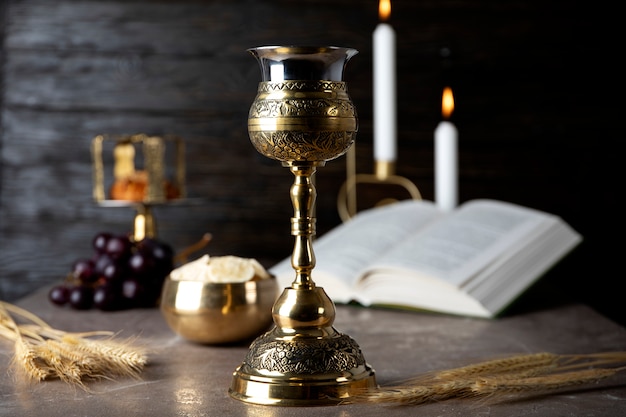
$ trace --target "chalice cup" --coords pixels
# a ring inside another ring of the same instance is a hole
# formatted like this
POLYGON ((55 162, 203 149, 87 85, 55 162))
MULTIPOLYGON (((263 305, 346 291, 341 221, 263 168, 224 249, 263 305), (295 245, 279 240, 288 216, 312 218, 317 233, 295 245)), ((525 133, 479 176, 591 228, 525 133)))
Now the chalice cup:
POLYGON ((272 308, 273 328, 253 341, 244 360, 234 371, 229 393, 233 398, 250 403, 287 406, 336 404, 376 386, 374 371, 366 361, 358 344, 350 337, 334 329, 335 305, 323 288, 316 286, 312 277, 315 261, 312 240, 315 234, 314 212, 316 193, 312 178, 317 168, 345 153, 354 142, 358 126, 356 110, 348 94, 343 74, 346 63, 358 52, 354 49, 341 47, 264 46, 247 50, 258 60, 262 73, 256 97, 250 109, 248 120, 249 137, 256 150, 265 156, 279 161, 293 173, 294 181, 290 191, 294 212, 291 222, 291 233, 295 239, 291 262, 296 275, 291 286, 284 289, 272 308))

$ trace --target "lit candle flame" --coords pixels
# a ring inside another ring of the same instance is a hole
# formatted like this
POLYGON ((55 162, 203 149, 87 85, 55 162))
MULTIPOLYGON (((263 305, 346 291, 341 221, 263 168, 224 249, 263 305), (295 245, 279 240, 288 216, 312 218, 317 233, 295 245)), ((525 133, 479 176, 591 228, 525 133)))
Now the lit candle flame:
POLYGON ((449 119, 451 116, 454 109, 454 100, 452 90, 450 87, 445 87, 443 91, 442 98, 442 114, 444 119, 449 119))
POLYGON ((381 21, 386 21, 389 19, 391 11, 391 1, 389 0, 380 0, 379 3, 379 17, 381 21))

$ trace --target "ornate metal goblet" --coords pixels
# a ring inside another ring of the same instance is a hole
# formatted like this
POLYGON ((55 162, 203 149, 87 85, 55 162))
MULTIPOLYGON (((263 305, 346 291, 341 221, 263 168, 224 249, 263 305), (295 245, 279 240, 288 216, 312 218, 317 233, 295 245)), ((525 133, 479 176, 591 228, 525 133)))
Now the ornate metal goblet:
POLYGON ((291 234, 296 238, 291 261, 296 276, 291 286, 284 289, 272 308, 274 328, 253 341, 242 364, 235 370, 229 392, 232 397, 250 403, 281 405, 319 405, 336 403, 376 385, 374 371, 366 362, 358 345, 353 339, 334 329, 335 306, 324 290, 316 286, 311 276, 316 262, 311 242, 315 232, 314 210, 316 191, 311 179, 317 168, 345 153, 353 143, 358 127, 356 112, 343 81, 343 71, 348 60, 358 53, 355 49, 336 47, 269 46, 249 49, 261 67, 263 81, 259 83, 258 92, 249 112, 248 127, 251 142, 261 154, 279 161, 295 175, 290 195, 295 212, 291 222, 291 234))

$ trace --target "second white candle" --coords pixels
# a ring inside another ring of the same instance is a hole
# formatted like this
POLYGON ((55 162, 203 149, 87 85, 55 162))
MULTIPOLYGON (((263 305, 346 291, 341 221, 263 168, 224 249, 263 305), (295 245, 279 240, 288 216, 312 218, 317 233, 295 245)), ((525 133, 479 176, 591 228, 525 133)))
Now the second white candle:
POLYGON ((453 123, 444 120, 440 122, 435 131, 435 202, 443 211, 451 211, 455 209, 458 204, 458 132, 453 123))

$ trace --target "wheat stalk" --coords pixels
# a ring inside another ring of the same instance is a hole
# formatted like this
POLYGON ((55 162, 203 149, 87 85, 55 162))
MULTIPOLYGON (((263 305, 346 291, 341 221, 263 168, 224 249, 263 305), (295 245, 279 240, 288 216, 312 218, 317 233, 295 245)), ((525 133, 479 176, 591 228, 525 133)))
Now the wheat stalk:
POLYGON ((478 375, 495 374, 516 373, 531 370, 536 370, 537 368, 550 367, 554 366, 558 359, 558 355, 546 352, 532 354, 520 355, 494 359, 454 369, 445 370, 437 372, 433 375, 434 379, 441 380, 457 378, 467 378, 478 375))
POLYGON ((18 337, 15 342, 15 353, 13 359, 13 364, 18 365, 25 371, 27 376, 32 380, 41 381, 54 375, 54 369, 49 366, 45 360, 42 360, 32 345, 20 337, 18 337))
POLYGON ((472 393, 482 396, 498 393, 518 393, 534 391, 539 391, 556 390, 573 386, 599 382, 601 380, 614 375, 625 368, 617 368, 613 369, 590 369, 550 375, 516 379, 511 379, 495 377, 487 377, 481 378, 473 383, 470 388, 472 393))
POLYGON ((70 333, 52 327, 35 315, 19 307, 0 301, 0 336, 14 342, 14 354, 11 366, 21 371, 29 379, 37 382, 56 378, 88 390, 84 383, 89 380, 104 379, 111 379, 122 376, 137 378, 147 363, 146 350, 135 343, 136 340, 130 339, 122 341, 115 340, 111 331, 99 331, 80 333, 70 333), (103 339, 93 339, 99 336, 108 336, 103 339))
POLYGON ((614 367, 626 363, 626 352, 614 352, 574 355, 560 355, 545 352, 536 354, 518 355, 490 360, 457 368, 428 373, 408 380, 398 385, 367 390, 357 393, 343 403, 368 403, 406 405, 415 405, 456 398, 504 398, 505 396, 552 392, 575 386, 595 383, 626 370, 626 366, 614 367), (602 368, 602 366, 615 366, 612 368, 602 368))
POLYGON ((103 374, 116 375, 123 375, 138 378, 141 371, 146 364, 146 358, 145 351, 133 345, 130 340, 119 342, 111 339, 89 340, 91 339, 80 338, 70 334, 65 334, 62 341, 73 348, 77 352, 86 357, 101 359, 94 361, 94 372, 99 372, 103 374))

